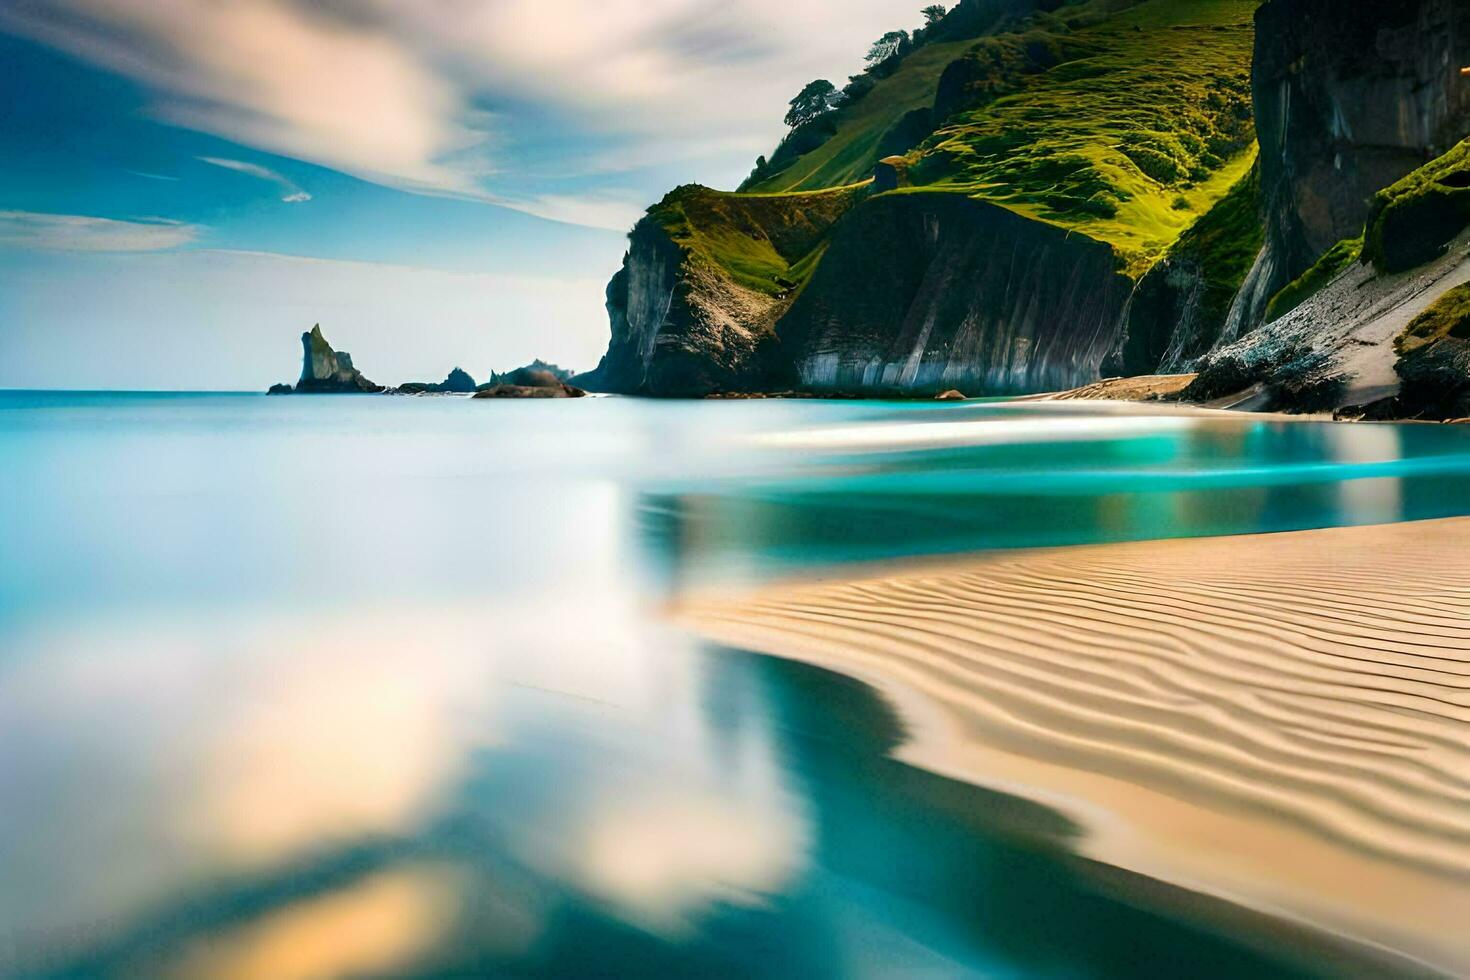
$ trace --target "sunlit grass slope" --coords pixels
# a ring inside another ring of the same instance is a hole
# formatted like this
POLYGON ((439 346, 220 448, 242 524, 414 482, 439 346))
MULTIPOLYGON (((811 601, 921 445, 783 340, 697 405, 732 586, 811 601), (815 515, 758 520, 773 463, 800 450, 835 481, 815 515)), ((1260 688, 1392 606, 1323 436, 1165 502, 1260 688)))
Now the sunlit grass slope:
MULTIPOLYGON (((1247 176, 1256 156, 1249 81, 1257 0, 1082 0, 1006 22, 1002 33, 920 46, 863 97, 832 115, 833 136, 740 193, 728 194, 697 187, 678 188, 649 214, 683 246, 704 256, 744 286, 780 296, 800 285, 822 254, 822 234, 864 194, 884 138, 909 114, 932 107, 940 125, 907 154, 910 185, 892 193, 949 193, 973 197, 1113 245, 1127 274, 1140 276, 1247 176)), ((1239 221, 1242 246, 1259 240, 1259 227, 1239 221)))
POLYGON ((1152 0, 1075 32, 1069 43, 1089 53, 1027 78, 1022 90, 952 117, 914 154, 914 181, 929 189, 962 190, 1031 217, 1078 230, 1117 247, 1135 274, 1156 259, 1183 231, 1242 179, 1253 159, 1250 82, 1255 0, 1152 0))
POLYGON ((802 156, 788 168, 749 188, 753 193, 819 189, 858 182, 870 177, 883 138, 908 112, 933 105, 939 79, 945 68, 974 44, 973 40, 933 44, 920 49, 906 59, 895 74, 878 82, 873 91, 839 113, 836 134, 816 149, 802 156))
POLYGON ((649 211, 649 216, 687 253, 712 263, 739 285, 770 296, 782 296, 803 284, 821 253, 829 227, 868 189, 863 186, 849 186, 811 193, 758 194, 730 194, 695 185, 685 185, 675 189, 649 211))

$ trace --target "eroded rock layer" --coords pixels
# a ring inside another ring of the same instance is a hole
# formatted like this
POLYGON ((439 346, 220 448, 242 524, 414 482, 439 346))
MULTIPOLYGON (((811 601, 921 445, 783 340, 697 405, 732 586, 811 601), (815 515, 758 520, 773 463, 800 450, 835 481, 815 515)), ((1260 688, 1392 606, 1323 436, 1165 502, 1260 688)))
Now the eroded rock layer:
POLYGON ((969 392, 1000 393, 1069 388, 1098 379, 1101 362, 1113 344, 1120 315, 1131 288, 1111 248, 1082 235, 1024 218, 1003 208, 955 194, 896 194, 875 197, 852 211, 839 224, 820 267, 777 329, 782 348, 805 388, 920 393, 955 388, 969 392))

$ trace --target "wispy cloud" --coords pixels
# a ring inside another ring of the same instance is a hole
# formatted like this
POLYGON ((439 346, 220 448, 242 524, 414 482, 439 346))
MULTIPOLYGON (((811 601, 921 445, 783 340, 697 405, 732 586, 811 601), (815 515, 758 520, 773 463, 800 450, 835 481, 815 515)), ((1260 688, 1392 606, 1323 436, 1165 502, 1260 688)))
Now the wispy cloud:
POLYGON ((615 192, 582 194, 549 194, 526 198, 493 198, 493 203, 549 220, 576 225, 622 232, 627 230, 642 217, 647 204, 638 196, 615 192))
POLYGON ((197 157, 200 161, 218 167, 234 171, 276 184, 283 194, 281 201, 288 203, 295 203, 311 201, 311 195, 280 173, 267 167, 233 159, 212 157, 197 157))
POLYGON ((446 163, 484 139, 462 122, 470 115, 462 90, 412 48, 363 18, 333 19, 320 10, 280 0, 7 0, 0 8, 0 24, 150 84, 158 94, 154 114, 163 120, 393 186, 472 190, 471 167, 446 163))
POLYGON ((147 252, 174 249, 194 241, 201 230, 198 226, 161 219, 131 221, 88 216, 56 214, 21 211, 0 211, 0 245, 56 251, 101 252, 147 252))
POLYGON ((526 159, 553 162, 560 172, 603 170, 609 155, 663 172, 672 161, 662 148, 676 146, 693 179, 738 179, 736 160, 752 160, 779 139, 785 101, 811 77, 842 78, 858 68, 868 42, 886 29, 916 26, 915 0, 848 0, 837 17, 829 0, 231 0, 2 0, 0 26, 141 81, 153 91, 155 117, 282 156, 310 162, 396 188, 494 201, 510 197, 542 211, 604 226, 614 211, 586 203, 612 190, 525 174, 526 159))

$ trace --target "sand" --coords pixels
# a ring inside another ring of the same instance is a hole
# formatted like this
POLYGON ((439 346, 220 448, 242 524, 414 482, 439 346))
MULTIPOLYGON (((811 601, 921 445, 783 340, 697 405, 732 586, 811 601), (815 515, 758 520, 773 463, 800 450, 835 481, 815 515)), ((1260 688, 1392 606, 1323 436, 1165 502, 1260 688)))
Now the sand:
POLYGON ((866 573, 847 580, 776 585, 746 595, 687 596, 674 609, 676 619, 713 641, 821 665, 866 679, 893 700, 910 732, 899 756, 912 764, 1048 803, 1084 825, 1086 856, 1395 951, 1450 974, 1470 975, 1470 518, 1370 527, 1019 552, 866 573))

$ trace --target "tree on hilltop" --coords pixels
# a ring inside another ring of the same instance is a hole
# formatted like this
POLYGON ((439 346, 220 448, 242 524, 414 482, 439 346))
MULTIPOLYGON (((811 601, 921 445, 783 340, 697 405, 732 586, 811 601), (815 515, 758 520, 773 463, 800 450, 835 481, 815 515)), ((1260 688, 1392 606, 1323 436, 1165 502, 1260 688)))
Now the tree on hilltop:
POLYGON ((790 108, 785 117, 785 124, 793 129, 819 117, 835 107, 842 97, 830 80, 818 79, 807 84, 796 97, 789 102, 790 108))
POLYGON ((888 32, 873 43, 865 59, 869 66, 877 66, 899 52, 907 46, 910 40, 907 32, 902 30, 888 32))
POLYGON ((932 26, 942 20, 947 11, 944 5, 940 4, 932 4, 922 8, 921 12, 925 18, 925 26, 932 26))

